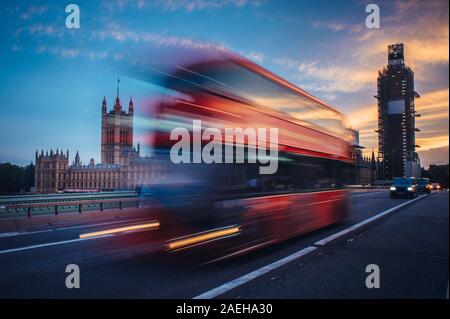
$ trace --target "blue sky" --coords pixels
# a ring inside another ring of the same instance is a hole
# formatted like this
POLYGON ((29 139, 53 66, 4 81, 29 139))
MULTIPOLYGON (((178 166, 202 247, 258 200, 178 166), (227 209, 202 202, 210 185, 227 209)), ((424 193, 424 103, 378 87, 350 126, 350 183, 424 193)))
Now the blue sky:
POLYGON ((121 97, 125 106, 130 96, 134 96, 136 113, 140 115, 143 98, 159 93, 156 87, 127 75, 124 71, 130 62, 129 57, 138 52, 156 64, 163 53, 197 45, 210 44, 223 46, 251 59, 332 104, 348 116, 350 124, 361 131, 361 141, 368 151, 376 147, 376 103, 375 99, 377 70, 386 64, 386 45, 395 42, 405 42, 406 62, 415 70, 417 91, 423 95, 416 105, 423 116, 417 125, 425 132, 418 139, 423 164, 448 163, 448 1, 377 1, 381 9, 381 28, 369 30, 364 25, 366 4, 374 1, 344 1, 188 0, 112 0, 108 1, 72 1, 81 7, 81 28, 68 30, 65 26, 65 6, 70 2, 58 1, 23 1, 4 5, 0 10, 0 119, 0 162, 8 161, 22 165, 34 160, 34 149, 68 148, 72 155, 79 149, 82 160, 86 162, 92 157, 98 162, 100 157, 100 108, 103 94, 111 107, 115 96, 117 75, 121 74, 121 97))

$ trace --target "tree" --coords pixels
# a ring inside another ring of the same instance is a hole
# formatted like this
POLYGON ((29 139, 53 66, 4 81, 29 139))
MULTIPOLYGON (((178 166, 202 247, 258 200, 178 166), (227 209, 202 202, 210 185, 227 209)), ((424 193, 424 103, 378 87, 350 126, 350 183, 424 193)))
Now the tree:
POLYGON ((0 193, 15 193, 23 191, 29 192, 31 187, 34 186, 35 180, 35 167, 33 163, 30 163, 28 166, 22 167, 17 166, 10 163, 2 163, 0 166, 0 193))
POLYGON ((35 183, 35 167, 33 163, 31 162, 29 165, 23 168, 23 187, 25 191, 29 192, 31 187, 33 187, 35 183))
POLYGON ((18 192, 22 189, 23 183, 23 172, 22 168, 16 165, 13 165, 9 163, 0 164, 0 193, 11 193, 18 192))

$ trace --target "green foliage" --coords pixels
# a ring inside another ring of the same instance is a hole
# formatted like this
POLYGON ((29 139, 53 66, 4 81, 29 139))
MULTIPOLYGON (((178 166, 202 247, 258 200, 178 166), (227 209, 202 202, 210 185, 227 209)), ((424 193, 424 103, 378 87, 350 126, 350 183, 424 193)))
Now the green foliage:
POLYGON ((34 176, 35 166, 31 163, 27 167, 22 167, 8 163, 2 163, 0 166, 0 193, 17 193, 23 191, 29 191, 34 184, 34 176))
POLYGON ((35 167, 32 162, 29 165, 23 168, 23 186, 24 190, 28 192, 33 185, 34 187, 35 181, 35 167))

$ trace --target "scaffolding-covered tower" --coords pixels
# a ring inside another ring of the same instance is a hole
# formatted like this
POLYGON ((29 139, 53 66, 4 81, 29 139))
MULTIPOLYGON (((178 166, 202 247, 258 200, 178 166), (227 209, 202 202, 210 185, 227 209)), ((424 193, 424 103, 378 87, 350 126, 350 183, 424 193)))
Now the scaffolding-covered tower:
POLYGON ((420 97, 418 93, 414 90, 414 72, 404 63, 404 48, 403 44, 394 44, 388 46, 388 65, 382 70, 378 72, 377 90, 378 108, 378 135, 379 149, 378 158, 382 167, 381 167, 379 179, 392 179, 393 177, 408 176, 420 177, 420 163, 416 148, 419 147, 415 142, 415 132, 420 130, 415 127, 415 117, 421 116, 415 110, 414 99, 420 97))

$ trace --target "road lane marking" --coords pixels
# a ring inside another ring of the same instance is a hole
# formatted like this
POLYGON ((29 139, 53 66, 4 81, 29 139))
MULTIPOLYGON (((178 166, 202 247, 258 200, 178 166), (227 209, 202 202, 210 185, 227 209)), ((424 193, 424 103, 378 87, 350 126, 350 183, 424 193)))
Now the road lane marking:
POLYGON ((217 258, 207 262, 206 262, 200 265, 203 266, 204 266, 215 263, 216 262, 227 259, 234 256, 237 256, 244 253, 269 245, 276 242, 275 240, 271 240, 261 243, 257 244, 229 254, 222 257, 217 258))
POLYGON ((54 231, 51 229, 47 230, 43 230, 27 232, 14 232, 0 233, 0 238, 5 238, 19 236, 27 235, 31 234, 44 233, 54 231))
POLYGON ((6 233, 0 233, 0 238, 9 237, 16 236, 22 234, 19 232, 8 232, 6 233))
POLYGON ((403 203, 386 210, 376 215, 362 221, 343 230, 329 236, 318 241, 313 244, 315 245, 322 246, 328 243, 359 228, 376 220, 403 207, 419 200, 427 196, 426 194, 416 198, 403 203))
POLYGON ((117 221, 100 223, 74 226, 62 227, 51 229, 42 230, 34 231, 28 231, 10 232, 0 233, 0 239, 2 238, 6 238, 18 236, 29 235, 48 232, 69 230, 83 228, 88 228, 108 225, 124 223, 129 223, 147 220, 151 221, 147 218, 141 218, 139 219, 123 220, 117 221))
POLYGON ((317 247, 309 246, 297 252, 263 267, 237 278, 218 287, 212 289, 193 298, 194 299, 211 299, 216 297, 228 291, 246 283, 275 269, 280 267, 313 251, 317 249, 317 247))
MULTIPOLYGON (((112 236, 120 231, 115 230, 119 230, 122 232, 130 231, 136 229, 148 228, 152 227, 159 226, 154 223, 151 224, 139 225, 134 225, 112 230, 100 231, 92 233, 83 234, 79 235, 81 237, 79 238, 57 242, 53 242, 22 247, 9 249, 0 251, 0 254, 12 253, 13 252, 27 250, 44 247, 64 244, 76 242, 89 239, 96 239, 108 237, 112 236)), ((36 233, 45 232, 55 231, 55 228, 50 230, 46 230, 26 233, 11 234, 10 237, 16 236, 36 233)), ((105 224, 112 224, 110 223, 102 223, 105 224)), ((91 226, 90 224, 85 226, 91 226)), ((125 222, 124 220, 120 222, 125 222)), ((116 221, 112 223, 117 223, 116 221)))
POLYGON ((103 236, 84 238, 79 238, 75 239, 56 242, 47 243, 34 245, 17 248, 9 249, 0 251, 0 254, 5 254, 20 251, 29 250, 44 247, 53 246, 71 243, 89 240, 103 238, 109 237, 114 235, 103 235, 103 236))
MULTIPOLYGON (((294 260, 304 256, 320 247, 308 246, 308 247, 277 261, 230 281, 210 290, 195 297, 192 299, 212 299, 248 282, 288 263, 294 260)), ((380 213, 376 215, 339 232, 316 242, 314 245, 322 246, 342 236, 392 212, 421 199, 427 196, 426 194, 411 200, 410 200, 380 213)))
POLYGON ((360 194, 352 194, 349 196, 354 197, 366 196, 370 195, 383 194, 387 193, 383 191, 373 191, 375 192, 371 192, 360 194))

